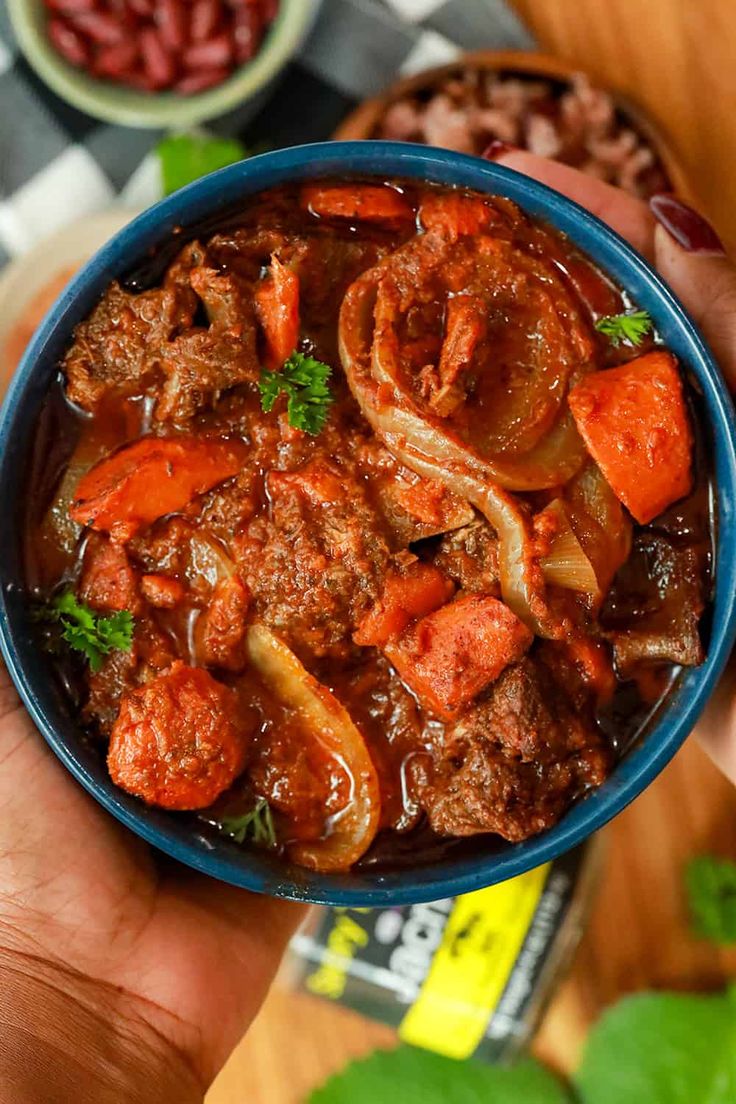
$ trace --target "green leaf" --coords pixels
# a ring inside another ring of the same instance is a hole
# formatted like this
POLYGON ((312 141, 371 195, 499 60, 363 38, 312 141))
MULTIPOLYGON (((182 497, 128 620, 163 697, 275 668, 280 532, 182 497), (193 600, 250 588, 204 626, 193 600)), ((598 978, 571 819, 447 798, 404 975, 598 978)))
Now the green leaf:
POLYGON ((645 310, 627 312, 617 315, 603 317, 596 322, 595 329, 607 336, 613 345, 618 346, 624 342, 637 347, 653 327, 652 319, 645 310))
POLYGON ((736 862, 707 856, 693 858, 686 866, 685 876, 692 926, 697 935, 719 944, 736 944, 736 862))
POLYGON ((736 998, 733 993, 714 996, 668 994, 638 994, 621 1001, 606 1013, 590 1033, 576 1081, 583 1104, 733 1104, 736 1099, 736 998))
POLYGON ((237 140, 192 133, 170 135, 164 138, 156 147, 160 162, 164 194, 167 195, 211 172, 249 157, 249 153, 243 144, 237 140))
POLYGON ((538 1063, 528 1060, 510 1068, 502 1068, 470 1060, 461 1062, 426 1051, 405 1046, 392 1051, 378 1051, 366 1058, 352 1063, 308 1097, 308 1104, 381 1104, 392 1101, 402 1104, 570 1104, 570 1098, 560 1083, 538 1063))
POLYGON ((330 366, 314 358, 295 351, 284 363, 279 373, 263 369, 259 382, 262 409, 267 413, 271 411, 279 394, 287 395, 287 418, 291 426, 313 435, 320 433, 327 419, 330 406, 334 400, 327 382, 331 375, 330 366))
POLYGON ((223 818, 220 823, 222 830, 240 844, 249 839, 258 844, 262 844, 272 848, 276 846, 277 840, 271 809, 267 801, 263 798, 259 798, 253 809, 242 815, 223 818))
POLYGON ((117 611, 109 617, 102 617, 83 602, 79 602, 72 590, 67 590, 53 599, 47 610, 47 619, 60 622, 62 639, 73 649, 85 655, 93 672, 99 671, 105 656, 115 649, 126 652, 131 650, 134 627, 134 620, 129 610, 117 611))

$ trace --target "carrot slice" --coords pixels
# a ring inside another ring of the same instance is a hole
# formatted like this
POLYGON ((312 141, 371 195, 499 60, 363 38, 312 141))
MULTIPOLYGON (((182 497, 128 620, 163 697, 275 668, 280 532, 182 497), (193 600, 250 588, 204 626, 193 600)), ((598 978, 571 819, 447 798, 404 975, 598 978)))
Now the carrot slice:
POLYGON ((453 720, 460 710, 496 679, 508 664, 519 660, 531 645, 534 635, 502 601, 486 595, 463 595, 420 620, 397 640, 386 645, 385 652, 404 682, 413 690, 428 709, 444 720, 453 720))
POLYGON ((498 222, 498 214, 480 197, 451 192, 429 195, 423 200, 419 209, 419 221, 426 230, 439 229, 453 241, 461 236, 474 236, 482 233, 498 222))
POLYGON ((125 541, 161 516, 181 510, 191 499, 237 473, 243 465, 248 447, 241 441, 205 438, 184 435, 173 437, 143 437, 102 460, 83 476, 78 485, 69 514, 75 522, 110 533, 117 541, 125 541))
POLYGON ((321 743, 349 774, 351 779, 351 798, 349 804, 333 818, 332 831, 321 840, 292 842, 288 852, 293 861, 311 869, 325 872, 346 870, 364 854, 373 840, 380 822, 381 807, 378 777, 363 737, 344 707, 331 692, 310 675, 289 648, 265 626, 256 623, 249 628, 246 639, 249 658, 254 668, 277 699, 296 713, 303 722, 306 732, 321 743))
POLYGON ((645 524, 660 514, 666 507, 689 493, 692 485, 691 469, 693 440, 680 377, 674 357, 669 352, 655 351, 623 365, 588 375, 570 391, 569 404, 578 429, 589 451, 616 495, 639 523, 645 524))
POLYGON ((299 277, 283 263, 274 254, 271 259, 270 271, 256 287, 254 299, 256 314, 265 334, 267 346, 266 364, 273 371, 281 367, 295 349, 299 338, 300 316, 299 312, 300 292, 299 277))
POLYGON ((301 193, 301 204, 318 217, 327 217, 351 219, 362 221, 391 221, 415 218, 413 208, 405 196, 393 188, 377 185, 305 185, 301 193))
POLYGON ((415 561, 402 573, 391 573, 386 579, 383 592, 375 605, 363 619, 353 637, 358 645, 383 647, 390 640, 398 636, 411 621, 424 616, 446 603, 452 595, 454 586, 436 566, 415 561))

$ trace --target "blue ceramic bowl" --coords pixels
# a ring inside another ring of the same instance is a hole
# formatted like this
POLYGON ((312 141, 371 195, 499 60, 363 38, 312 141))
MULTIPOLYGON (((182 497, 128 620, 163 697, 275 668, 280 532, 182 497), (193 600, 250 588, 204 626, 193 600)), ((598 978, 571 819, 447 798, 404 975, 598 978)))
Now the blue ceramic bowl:
POLYGON ((299 147, 261 155, 206 177, 151 208, 120 232, 85 266, 55 304, 34 337, 14 379, 0 415, 0 498, 4 513, 0 571, 0 644, 17 688, 47 742, 79 782, 128 828, 174 858, 213 876, 257 892, 344 906, 382 906, 436 899, 473 891, 519 874, 562 854, 600 828, 649 785, 677 751, 698 718, 730 653, 736 631, 736 439, 733 408, 713 358, 683 308, 644 260, 595 217, 555 192, 519 174, 481 160, 431 148, 384 142, 343 142, 299 147), (28 453, 42 400, 76 324, 87 315, 112 279, 123 276, 146 252, 167 239, 175 227, 190 225, 252 193, 287 181, 344 176, 354 174, 412 178, 468 187, 509 197, 529 213, 559 228, 631 294, 632 300, 651 314, 661 335, 702 393, 707 414, 706 442, 717 485, 718 527, 714 601, 712 605, 707 659, 701 667, 681 672, 667 700, 603 786, 570 809, 557 826, 526 842, 480 849, 470 857, 447 857, 427 866, 388 872, 364 871, 341 875, 316 874, 294 868, 266 853, 247 850, 176 815, 146 807, 111 784, 103 761, 80 737, 79 729, 43 655, 34 643, 24 589, 21 537, 28 453))

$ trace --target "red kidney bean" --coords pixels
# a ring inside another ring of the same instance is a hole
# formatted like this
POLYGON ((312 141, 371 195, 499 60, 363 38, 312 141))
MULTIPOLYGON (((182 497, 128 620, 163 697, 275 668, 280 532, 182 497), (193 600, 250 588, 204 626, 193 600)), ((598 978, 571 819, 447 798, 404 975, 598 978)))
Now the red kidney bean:
POLYGON ((205 69, 190 72, 179 80, 174 86, 176 91, 183 95, 190 95, 201 92, 222 83, 230 74, 230 69, 222 68, 205 69))
POLYGON ((161 40, 170 51, 176 54, 183 50, 187 42, 188 36, 188 25, 187 11, 181 0, 158 0, 155 15, 161 40))
POLYGON ((138 57, 138 46, 135 38, 131 38, 116 45, 102 48, 98 51, 93 64, 93 70, 97 75, 115 80, 125 80, 129 74, 135 67, 138 57))
POLYGON ((222 68, 230 64, 233 58, 233 42, 229 33, 222 33, 205 41, 191 45, 185 52, 183 60, 185 68, 189 70, 210 69, 222 68))
POLYGON ((264 24, 268 24, 272 22, 278 13, 279 4, 279 0, 261 0, 261 11, 264 24))
POLYGON ((86 67, 89 63, 89 50, 86 42, 77 32, 60 19, 52 18, 48 24, 48 32, 50 40, 58 52, 71 64, 77 67, 86 67))
POLYGON ((195 0, 191 8, 190 23, 190 38, 193 43, 205 41, 212 37, 221 20, 222 14, 222 5, 220 0, 195 0))
POLYGON ((70 15, 77 12, 88 12, 94 10, 97 6, 96 0, 45 0, 46 7, 63 15, 70 15))
POLYGON ((112 45, 121 41, 126 36, 126 29, 120 21, 107 12, 91 11, 70 14, 70 19, 76 29, 94 42, 103 45, 112 45))
POLYGON ((233 21, 234 25, 233 34, 236 60, 240 63, 250 60, 258 50, 262 37, 262 18, 255 7, 251 5, 237 7, 233 13, 233 21))
POLYGON ((137 16, 144 18, 152 18, 154 13, 154 0, 126 0, 126 5, 129 10, 137 16))
POLYGON ((174 60, 163 44, 158 32, 153 28, 145 28, 138 36, 144 71, 149 78, 154 88, 164 88, 172 84, 176 73, 176 66, 174 60))
POLYGON ((140 69, 135 69, 126 74, 124 80, 127 85, 142 91, 152 92, 158 90, 158 86, 154 84, 148 74, 144 71, 140 69))

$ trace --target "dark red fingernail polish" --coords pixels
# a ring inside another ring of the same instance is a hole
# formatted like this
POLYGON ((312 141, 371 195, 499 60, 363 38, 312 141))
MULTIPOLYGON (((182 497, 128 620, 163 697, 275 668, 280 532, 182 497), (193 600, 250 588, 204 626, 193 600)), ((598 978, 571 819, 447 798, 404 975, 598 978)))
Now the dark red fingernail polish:
POLYGON ((515 151, 517 147, 495 138, 482 152, 481 157, 487 160, 494 161, 505 154, 515 151))
POLYGON ((652 197, 649 202, 651 210, 658 221, 681 247, 690 253, 704 253, 725 255, 725 249, 716 232, 707 220, 695 210, 673 195, 669 194, 659 194, 652 197))

